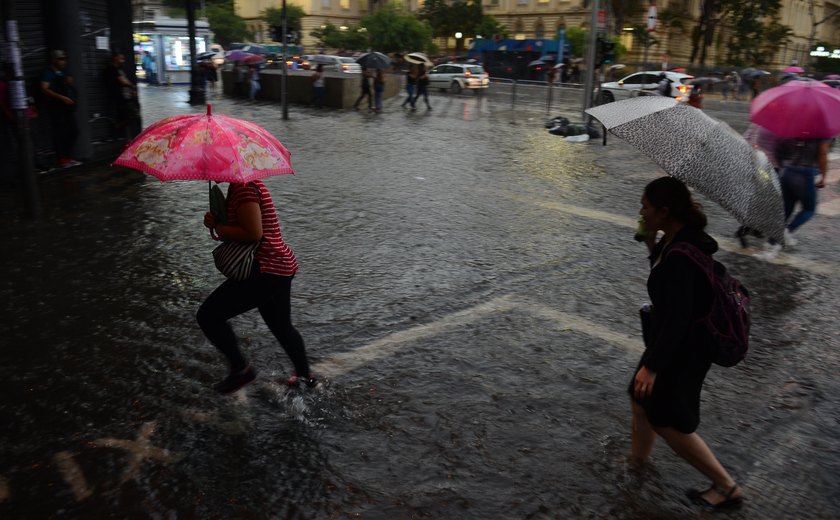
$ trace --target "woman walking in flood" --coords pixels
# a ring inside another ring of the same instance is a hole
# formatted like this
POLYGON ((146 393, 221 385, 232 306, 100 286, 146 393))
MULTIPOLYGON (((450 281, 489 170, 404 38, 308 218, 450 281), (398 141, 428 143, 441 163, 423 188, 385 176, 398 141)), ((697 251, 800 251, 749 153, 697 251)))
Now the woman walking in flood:
POLYGON ((717 244, 704 230, 708 221, 700 206, 692 200, 690 192, 682 182, 671 177, 662 177, 648 184, 642 197, 640 214, 647 230, 643 238, 650 252, 651 269, 647 285, 653 308, 650 326, 645 335, 646 348, 628 390, 632 399, 632 459, 639 463, 648 460, 657 436, 662 437, 674 452, 711 480, 711 486, 704 490, 688 490, 688 496, 697 503, 713 509, 720 509, 740 506, 743 500, 742 491, 696 431, 700 421, 700 395, 704 380, 712 362, 709 331, 697 323, 711 308, 713 293, 707 276, 689 257, 678 252, 670 252, 675 243, 687 242, 709 256, 718 250, 717 244), (664 233, 660 240, 656 241, 658 230, 664 233))

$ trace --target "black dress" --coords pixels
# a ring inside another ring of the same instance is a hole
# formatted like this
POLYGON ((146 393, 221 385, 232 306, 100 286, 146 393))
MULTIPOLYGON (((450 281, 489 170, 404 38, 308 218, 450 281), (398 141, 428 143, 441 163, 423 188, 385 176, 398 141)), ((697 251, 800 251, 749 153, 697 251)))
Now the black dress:
POLYGON ((678 241, 688 241, 709 255, 717 251, 717 243, 703 231, 686 227, 679 231, 669 246, 658 243, 650 255, 651 269, 647 284, 648 291, 654 309, 649 341, 636 371, 643 366, 657 374, 651 396, 637 400, 634 395, 635 371, 628 390, 633 399, 643 407, 650 423, 655 426, 670 427, 684 433, 693 433, 699 424, 700 395, 704 379, 711 365, 708 331, 696 321, 708 313, 712 298, 712 290, 704 272, 682 253, 669 254, 670 245, 678 241), (664 248, 661 262, 655 262, 664 248))

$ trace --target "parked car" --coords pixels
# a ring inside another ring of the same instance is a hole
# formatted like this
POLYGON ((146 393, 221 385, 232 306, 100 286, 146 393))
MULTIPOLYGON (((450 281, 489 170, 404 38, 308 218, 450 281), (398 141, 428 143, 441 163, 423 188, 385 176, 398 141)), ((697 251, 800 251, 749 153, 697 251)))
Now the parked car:
POLYGON ((356 62, 354 58, 331 55, 322 54, 318 55, 313 55, 305 56, 308 60, 310 69, 315 69, 318 64, 324 64, 323 71, 333 71, 347 73, 361 73, 361 66, 356 62))
MULTIPOLYGON (((602 84, 600 97, 602 104, 641 95, 657 95, 657 89, 662 71, 642 71, 629 75, 618 81, 605 83, 602 84)), ((666 76, 671 80, 671 96, 681 102, 687 101, 693 87, 688 83, 694 76, 678 72, 665 71, 666 76)))
POLYGON ((430 88, 438 88, 442 90, 448 90, 454 93, 458 93, 465 89, 473 89, 478 93, 482 89, 488 88, 490 83, 489 75, 485 71, 482 66, 473 64, 449 63, 434 66, 428 73, 430 88))

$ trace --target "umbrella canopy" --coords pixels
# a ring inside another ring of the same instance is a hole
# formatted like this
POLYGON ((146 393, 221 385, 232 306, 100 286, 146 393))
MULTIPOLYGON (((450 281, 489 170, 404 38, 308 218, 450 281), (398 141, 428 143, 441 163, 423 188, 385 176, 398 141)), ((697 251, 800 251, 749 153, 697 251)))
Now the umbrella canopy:
POLYGON ((408 54, 404 57, 407 62, 414 64, 422 64, 429 68, 434 66, 433 62, 423 53, 418 52, 414 52, 408 54))
POLYGON ((782 72, 787 73, 791 73, 800 74, 805 72, 805 71, 802 67, 794 66, 790 66, 785 68, 782 72))
POLYGON ((386 55, 380 52, 369 52, 360 56, 356 61, 361 66, 370 69, 386 69, 391 67, 391 59, 386 55))
POLYGON ((657 96, 644 96, 598 106, 585 111, 599 120, 613 133, 631 144, 650 157, 670 175, 681 180, 727 210, 743 225, 762 231, 765 235, 778 241, 783 241, 785 222, 780 184, 772 165, 764 154, 755 150, 746 140, 724 123, 710 117, 702 111, 667 97, 657 96))
POLYGON ((245 45, 240 49, 246 52, 254 54, 265 55, 269 54, 269 52, 266 48, 256 45, 245 45))
POLYGON ((274 175, 294 173, 290 163, 290 152, 271 134, 260 126, 250 122, 222 115, 213 115, 209 104, 206 114, 191 114, 168 117, 151 125, 133 140, 113 163, 128 167, 153 175, 162 181, 181 180, 199 180, 244 183, 274 175))
POLYGON ((255 55, 250 53, 242 50, 234 50, 229 52, 225 56, 225 60, 234 62, 239 61, 245 58, 251 56, 255 55))
POLYGON ((547 54, 540 57, 540 61, 541 60, 545 62, 556 62, 557 60, 557 55, 553 54, 547 54))
POLYGON ((528 67, 534 67, 545 66, 546 64, 547 63, 541 60, 535 60, 528 63, 528 67))
POLYGON ((261 63, 265 61, 265 57, 258 55, 250 55, 245 57, 240 60, 241 63, 250 64, 257 64, 261 63))
POLYGON ((827 75, 824 79, 829 80, 840 80, 840 75, 834 74, 829 74, 831 75, 827 75))
POLYGON ((752 122, 770 130, 780 137, 806 139, 825 139, 832 138, 840 134, 840 91, 822 82, 807 80, 791 80, 784 84, 764 91, 753 100, 750 109, 750 118, 752 122))
POLYGON ((196 55, 196 59, 198 60, 202 60, 212 58, 216 55, 216 52, 212 51, 205 51, 207 52, 203 52, 196 55))
POLYGON ((614 64, 609 67, 609 70, 614 71, 622 70, 627 67, 626 66, 625 64, 614 64))
POLYGON ((723 81, 719 78, 711 77, 701 77, 692 79, 687 82, 691 85, 713 84, 723 81))

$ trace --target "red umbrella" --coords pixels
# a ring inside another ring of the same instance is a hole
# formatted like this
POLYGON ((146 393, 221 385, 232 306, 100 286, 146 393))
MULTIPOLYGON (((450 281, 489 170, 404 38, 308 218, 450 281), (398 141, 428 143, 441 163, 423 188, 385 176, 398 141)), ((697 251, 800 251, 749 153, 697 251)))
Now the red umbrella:
POLYGON ((245 183, 269 176, 294 173, 290 163, 290 152, 271 134, 260 126, 250 122, 222 115, 213 115, 209 103, 206 114, 191 114, 168 117, 153 124, 145 130, 130 143, 114 163, 148 173, 163 181, 178 180, 198 180, 245 183))
POLYGON ((258 55, 251 55, 245 57, 240 60, 241 63, 248 64, 256 64, 261 63, 265 61, 265 57, 258 55))
POLYGON ((790 66, 782 70, 785 73, 793 73, 800 74, 805 72, 805 71, 802 67, 794 66, 790 66))
POLYGON ((832 138, 840 134, 840 91, 821 82, 808 80, 792 80, 784 84, 767 90, 754 99, 750 108, 750 120, 783 138, 822 139, 832 138))

